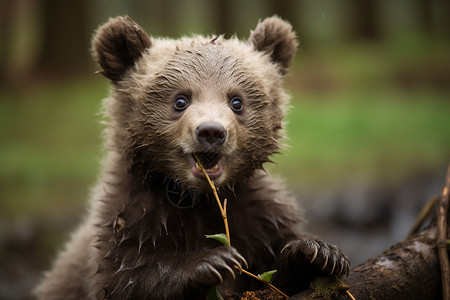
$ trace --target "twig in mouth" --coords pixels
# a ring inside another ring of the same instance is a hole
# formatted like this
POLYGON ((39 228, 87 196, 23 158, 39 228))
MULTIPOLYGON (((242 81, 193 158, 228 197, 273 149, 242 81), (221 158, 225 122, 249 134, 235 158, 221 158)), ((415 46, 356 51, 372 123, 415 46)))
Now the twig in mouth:
MULTIPOLYGON (((205 169, 201 163, 198 157, 194 154, 194 156, 201 169, 207 180, 212 190, 220 210, 224 223, 226 234, 228 241, 228 246, 231 246, 229 229, 226 211, 227 199, 224 200, 224 205, 222 206, 220 199, 217 193, 217 190, 215 186, 213 181, 211 181, 205 169)), ((234 266, 237 270, 262 282, 267 285, 273 290, 277 292, 283 296, 288 299, 290 297, 284 293, 280 290, 268 282, 253 274, 237 266, 234 266)))

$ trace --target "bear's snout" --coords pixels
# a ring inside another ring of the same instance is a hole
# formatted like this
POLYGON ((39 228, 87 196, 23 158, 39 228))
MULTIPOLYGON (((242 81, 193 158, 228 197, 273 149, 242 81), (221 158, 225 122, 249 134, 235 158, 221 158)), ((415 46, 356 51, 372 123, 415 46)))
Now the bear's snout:
POLYGON ((221 124, 213 122, 203 122, 196 128, 195 133, 198 141, 204 145, 215 149, 222 145, 226 141, 227 132, 221 124))

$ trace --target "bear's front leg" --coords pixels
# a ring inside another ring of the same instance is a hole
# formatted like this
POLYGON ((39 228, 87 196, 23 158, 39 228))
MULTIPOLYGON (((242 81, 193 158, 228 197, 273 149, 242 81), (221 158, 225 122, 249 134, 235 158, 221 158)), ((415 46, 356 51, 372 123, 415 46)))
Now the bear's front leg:
POLYGON ((160 300, 205 299, 209 290, 230 278, 234 278, 237 271, 234 266, 241 268, 247 266, 247 262, 235 248, 222 246, 214 249, 207 249, 196 252, 155 253, 138 259, 136 267, 130 268, 123 266, 117 271, 112 274, 103 273, 101 283, 103 287, 104 295, 97 298, 112 299, 135 299, 160 300))
POLYGON ((310 283, 318 276, 340 276, 348 274, 350 265, 349 257, 340 249, 336 246, 325 242, 321 240, 296 240, 288 242, 281 252, 281 257, 278 269, 277 275, 274 279, 274 284, 282 290, 291 295, 299 292, 308 288, 310 283))
POLYGON ((187 283, 189 292, 183 293, 186 297, 186 299, 204 299, 209 289, 223 283, 225 278, 230 276, 235 279, 236 266, 241 269, 243 267, 248 267, 246 260, 244 259, 234 247, 227 247, 223 246, 207 251, 206 253, 202 253, 196 261, 192 265, 189 270, 186 270, 188 274, 188 281, 187 283))

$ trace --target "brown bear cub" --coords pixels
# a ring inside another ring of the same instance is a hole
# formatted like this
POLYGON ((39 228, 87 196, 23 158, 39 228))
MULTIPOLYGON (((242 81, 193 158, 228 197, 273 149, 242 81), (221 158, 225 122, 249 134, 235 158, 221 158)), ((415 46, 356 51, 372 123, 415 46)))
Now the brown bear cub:
POLYGON ((192 36, 175 40, 151 38, 130 17, 117 17, 100 27, 93 40, 93 54, 102 69, 101 73, 112 82, 111 96, 104 101, 106 121, 106 145, 108 152, 101 177, 93 193, 89 214, 36 290, 39 299, 204 299, 211 288, 217 285, 223 294, 262 287, 260 283, 247 276, 237 274, 236 265, 257 274, 277 268, 273 283, 286 293, 293 294, 305 288, 318 275, 342 275, 348 273, 349 259, 337 247, 318 240, 309 239, 295 230, 301 220, 294 202, 263 169, 263 165, 280 147, 280 139, 284 137, 282 120, 289 100, 281 84, 298 45, 290 25, 276 16, 259 23, 246 42, 233 38, 192 36), (220 246, 216 240, 206 239, 204 235, 224 232, 224 224, 210 187, 193 155, 198 158, 217 187, 220 199, 226 199, 232 246, 220 246))

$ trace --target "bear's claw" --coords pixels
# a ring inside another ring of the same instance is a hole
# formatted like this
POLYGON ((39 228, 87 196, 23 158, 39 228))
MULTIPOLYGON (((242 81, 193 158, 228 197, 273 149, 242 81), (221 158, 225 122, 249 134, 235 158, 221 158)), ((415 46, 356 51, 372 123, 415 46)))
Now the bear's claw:
POLYGON ((336 246, 325 242, 321 240, 297 240, 288 242, 281 252, 288 257, 288 261, 296 265, 305 264, 309 264, 315 268, 321 275, 332 276, 337 276, 348 275, 350 264, 348 256, 340 249, 336 246))
POLYGON ((244 266, 247 266, 247 262, 235 248, 222 246, 218 248, 213 249, 202 258, 195 267, 192 276, 195 281, 199 281, 205 286, 211 287, 221 283, 223 283, 225 277, 230 276, 235 279, 235 265, 240 269, 244 266))

